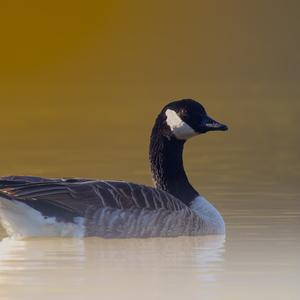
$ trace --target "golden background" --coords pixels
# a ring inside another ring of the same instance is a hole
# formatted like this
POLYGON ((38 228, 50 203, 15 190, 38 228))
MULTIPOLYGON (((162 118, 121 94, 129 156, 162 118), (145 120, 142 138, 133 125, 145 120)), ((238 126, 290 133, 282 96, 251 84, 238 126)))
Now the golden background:
MULTIPOLYGON (((299 3, 295 1, 161 1, 9 1, 1 3, 1 39, 0 90, 1 112, 0 124, 1 132, 1 174, 28 174, 48 176, 69 176, 120 177, 135 180, 139 178, 138 170, 144 169, 148 177, 147 156, 148 136, 155 116, 164 104, 174 99, 188 97, 200 100, 212 116, 229 124, 231 130, 227 135, 209 136, 194 144, 210 151, 216 146, 226 153, 237 153, 238 169, 248 169, 256 165, 254 174, 271 173, 280 180, 298 181, 299 169, 299 84, 300 72, 299 43, 300 39, 299 3)), ((187 165, 192 165, 187 155, 187 165)))

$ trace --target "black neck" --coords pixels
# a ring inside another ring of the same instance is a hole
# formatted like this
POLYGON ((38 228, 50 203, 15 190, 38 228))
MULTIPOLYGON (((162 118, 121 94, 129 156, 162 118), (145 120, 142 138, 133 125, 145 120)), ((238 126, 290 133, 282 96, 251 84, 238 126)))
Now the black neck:
POLYGON ((157 121, 152 131, 150 146, 150 162, 153 179, 156 187, 172 194, 186 204, 189 205, 192 200, 199 195, 189 182, 183 166, 183 151, 185 140, 179 140, 172 136, 164 135, 163 130, 160 126, 159 122, 157 121))

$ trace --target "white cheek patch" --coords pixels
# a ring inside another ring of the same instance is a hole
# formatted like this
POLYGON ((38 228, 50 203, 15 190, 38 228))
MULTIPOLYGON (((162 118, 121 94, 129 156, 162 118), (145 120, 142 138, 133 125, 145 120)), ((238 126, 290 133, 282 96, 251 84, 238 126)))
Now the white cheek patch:
POLYGON ((165 113, 167 117, 166 121, 171 130, 177 139, 184 140, 186 140, 194 136, 198 135, 199 134, 192 129, 194 128, 192 128, 179 117, 176 112, 170 109, 167 109, 165 113))

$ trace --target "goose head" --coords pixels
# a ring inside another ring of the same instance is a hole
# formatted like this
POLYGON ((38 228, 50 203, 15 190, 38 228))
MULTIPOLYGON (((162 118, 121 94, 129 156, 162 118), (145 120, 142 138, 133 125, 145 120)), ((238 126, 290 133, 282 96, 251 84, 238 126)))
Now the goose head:
POLYGON ((163 135, 169 138, 174 137, 179 140, 183 140, 184 141, 194 136, 205 133, 209 131, 225 131, 229 128, 225 125, 216 121, 209 116, 203 106, 198 102, 194 100, 190 99, 182 99, 184 100, 175 101, 168 104, 164 107, 161 113, 161 117, 163 118, 163 135))

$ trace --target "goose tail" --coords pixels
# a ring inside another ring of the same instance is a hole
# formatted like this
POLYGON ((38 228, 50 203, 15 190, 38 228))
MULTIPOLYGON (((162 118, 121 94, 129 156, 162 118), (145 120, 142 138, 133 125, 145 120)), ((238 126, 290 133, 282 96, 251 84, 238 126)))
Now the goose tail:
POLYGON ((22 202, 8 196, 0 192, 0 223, 9 237, 20 238, 44 236, 52 237, 56 236, 71 237, 83 237, 85 232, 84 222, 84 218, 75 218, 73 222, 58 222, 55 217, 45 217, 37 210, 22 202))

